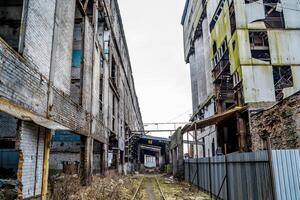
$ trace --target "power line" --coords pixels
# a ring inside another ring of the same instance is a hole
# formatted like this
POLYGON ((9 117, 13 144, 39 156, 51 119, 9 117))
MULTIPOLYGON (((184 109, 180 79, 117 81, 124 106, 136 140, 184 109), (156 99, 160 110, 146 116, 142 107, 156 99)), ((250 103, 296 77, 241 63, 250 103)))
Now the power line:
POLYGON ((176 119, 177 119, 182 116, 192 111, 190 110, 192 109, 189 109, 187 110, 183 113, 182 113, 167 121, 167 122, 171 122, 176 119))

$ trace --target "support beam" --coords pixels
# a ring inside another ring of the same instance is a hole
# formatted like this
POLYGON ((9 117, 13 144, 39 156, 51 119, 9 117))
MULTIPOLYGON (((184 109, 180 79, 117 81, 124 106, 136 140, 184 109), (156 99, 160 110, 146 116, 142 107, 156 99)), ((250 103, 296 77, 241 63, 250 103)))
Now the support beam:
POLYGON ((46 200, 47 198, 48 184, 48 180, 49 162, 49 157, 50 151, 51 139, 52 135, 51 130, 47 129, 46 129, 45 133, 44 148, 44 154, 43 169, 42 186, 42 200, 46 200))
POLYGON ((90 136, 88 137, 81 136, 81 159, 80 170, 81 182, 83 186, 85 186, 90 185, 91 181, 92 173, 92 163, 93 145, 93 140, 90 136))

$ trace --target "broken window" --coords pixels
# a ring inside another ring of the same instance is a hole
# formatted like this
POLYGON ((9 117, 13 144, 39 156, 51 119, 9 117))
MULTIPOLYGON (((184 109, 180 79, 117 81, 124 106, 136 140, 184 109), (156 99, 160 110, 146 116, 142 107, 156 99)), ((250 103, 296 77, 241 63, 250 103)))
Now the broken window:
POLYGON ((291 66, 273 66, 273 74, 275 90, 276 101, 279 101, 283 99, 284 97, 283 88, 293 87, 293 78, 292 73, 291 66))
POLYGON ((283 11, 282 7, 281 2, 280 0, 263 0, 264 5, 265 9, 266 18, 265 19, 265 23, 267 28, 283 28, 285 27, 283 11))
POLYGON ((235 11, 234 2, 232 2, 229 8, 230 23, 231 25, 231 34, 233 34, 236 30, 236 22, 235 11))
POLYGON ((250 31, 249 34, 250 44, 251 54, 253 58, 259 59, 265 61, 270 61, 270 57, 269 44, 267 31, 250 31))
POLYGON ((230 69, 229 52, 227 44, 227 39, 225 39, 220 47, 216 52, 213 61, 214 67, 212 71, 214 80, 216 96, 217 112, 222 112, 226 110, 230 107, 235 104, 234 98, 233 81, 233 77, 231 74, 230 69))
POLYGON ((21 35, 21 24, 22 18, 23 4, 23 0, 0 0, 0 37, 8 43, 11 47, 17 51, 21 51, 21 49, 19 49, 20 44, 19 46, 21 35))
POLYGON ((17 186, 18 182, 17 179, 17 174, 19 159, 19 154, 16 148, 15 149, 16 144, 17 130, 17 120, 12 116, 2 112, 0 112, 0 184, 0 198, 4 196, 8 199, 16 199, 17 195, 17 186))
POLYGON ((116 86, 117 88, 117 65, 114 58, 112 58, 111 67, 110 73, 110 77, 111 81, 115 88, 116 86))
POLYGON ((105 46, 104 42, 105 38, 105 31, 107 31, 107 27, 105 23, 105 14, 99 10, 98 13, 98 28, 97 30, 98 32, 97 36, 98 34, 98 39, 100 44, 104 51, 105 46))
POLYGON ((100 75, 100 79, 99 94, 99 115, 102 120, 103 117, 103 107, 104 91, 104 81, 103 74, 100 75))
POLYGON ((83 49, 83 36, 84 26, 83 17, 78 8, 76 8, 75 15, 75 20, 73 38, 73 42, 72 63, 72 69, 71 90, 71 96, 74 101, 79 104, 81 103, 81 98, 82 90, 81 92, 82 84, 82 69, 83 49))
POLYGON ((212 156, 215 156, 215 152, 216 154, 215 149, 215 140, 214 138, 211 144, 212 151, 211 149, 212 153, 212 156))
POLYGON ((210 23, 210 30, 211 32, 214 28, 224 7, 226 1, 224 0, 220 0, 218 7, 217 7, 211 22, 210 23))
POLYGON ((116 116, 116 103, 115 100, 116 102, 115 97, 113 94, 112 105, 112 130, 115 131, 116 116))

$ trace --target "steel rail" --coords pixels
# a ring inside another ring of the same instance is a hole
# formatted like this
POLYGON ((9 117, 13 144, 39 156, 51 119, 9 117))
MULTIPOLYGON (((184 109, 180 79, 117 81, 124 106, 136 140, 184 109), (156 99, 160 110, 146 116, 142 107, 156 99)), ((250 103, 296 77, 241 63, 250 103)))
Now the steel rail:
POLYGON ((157 176, 155 176, 156 183, 157 183, 160 194, 160 195, 162 199, 162 200, 166 200, 166 199, 161 189, 161 187, 157 178, 157 176))
POLYGON ((140 189, 145 177, 143 176, 141 181, 139 185, 132 198, 130 199, 133 200, 134 200, 139 192, 140 189))

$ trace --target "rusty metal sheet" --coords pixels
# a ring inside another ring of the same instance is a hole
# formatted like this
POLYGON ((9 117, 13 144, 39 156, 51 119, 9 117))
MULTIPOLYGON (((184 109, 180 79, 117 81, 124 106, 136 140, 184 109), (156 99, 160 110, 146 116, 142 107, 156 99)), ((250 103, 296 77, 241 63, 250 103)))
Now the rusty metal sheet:
POLYGON ((228 119, 233 116, 237 113, 246 109, 246 107, 236 107, 234 108, 229 110, 223 113, 214 115, 215 116, 210 117, 206 119, 199 120, 192 123, 190 123, 184 126, 184 127, 182 130, 182 134, 189 131, 193 131, 195 128, 195 124, 197 129, 198 129, 213 125, 217 124, 227 119, 228 119))

